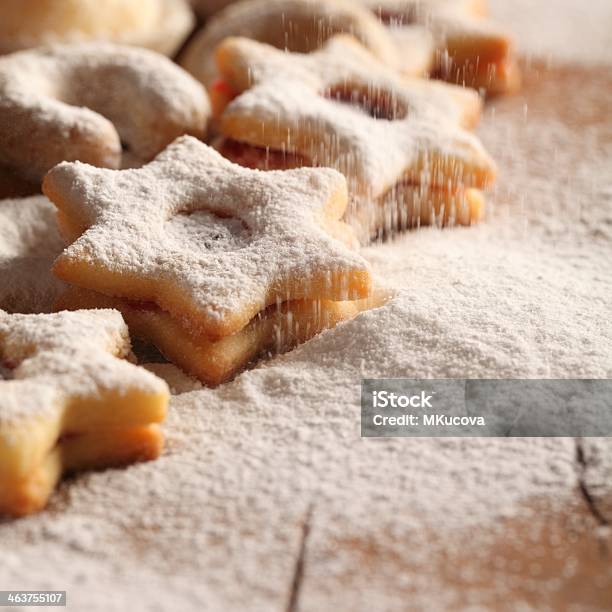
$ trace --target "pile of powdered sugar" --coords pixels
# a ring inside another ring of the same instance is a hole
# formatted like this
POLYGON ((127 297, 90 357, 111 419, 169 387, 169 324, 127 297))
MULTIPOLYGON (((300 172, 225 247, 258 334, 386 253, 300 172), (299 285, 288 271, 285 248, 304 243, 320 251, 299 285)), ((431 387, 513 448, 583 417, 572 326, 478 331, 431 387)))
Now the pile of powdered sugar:
MULTIPOLYGON (((516 594, 542 592, 552 601, 581 571, 583 545, 597 530, 579 523, 586 504, 578 491, 580 477, 607 513, 611 489, 605 485, 612 450, 605 440, 587 441, 580 460, 573 439, 359 439, 359 381, 363 376, 468 377, 612 377, 612 284, 608 264, 612 242, 611 126, 601 99, 612 92, 610 77, 595 68, 570 69, 559 63, 551 72, 535 64, 520 95, 490 103, 478 134, 501 167, 486 223, 478 227, 443 231, 426 229, 364 251, 375 271, 398 289, 397 298, 214 390, 198 388, 167 366, 175 391, 166 428, 167 449, 157 462, 80 476, 64 483, 44 513, 21 521, 0 523, 0 538, 4 545, 1 582, 9 588, 67 589, 70 607, 92 610, 286 610, 298 583, 297 610, 377 609, 458 609, 462 588, 440 560, 445 558, 470 587, 468 605, 493 607, 503 600, 537 608, 516 594), (567 514, 574 530, 570 546, 566 532, 547 531, 557 516, 567 514), (517 587, 512 578, 524 560, 533 579, 517 587), (514 541, 520 549, 514 557, 503 556, 514 541), (551 579, 543 577, 551 563, 555 571, 551 579)), ((580 57, 603 61, 597 23, 608 14, 606 1, 588 6, 593 32, 578 25, 562 46, 555 41, 579 3, 556 3, 557 25, 540 20, 541 47, 566 55, 566 46, 580 46, 580 57)), ((531 52, 529 32, 521 27, 531 14, 536 23, 545 2, 524 3, 526 12, 514 14, 499 0, 493 3, 531 52)))

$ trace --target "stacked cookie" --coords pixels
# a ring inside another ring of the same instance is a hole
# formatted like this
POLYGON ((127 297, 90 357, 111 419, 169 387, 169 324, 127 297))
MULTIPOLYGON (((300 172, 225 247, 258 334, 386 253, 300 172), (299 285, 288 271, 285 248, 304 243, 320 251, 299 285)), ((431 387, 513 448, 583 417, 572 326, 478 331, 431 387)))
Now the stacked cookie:
POLYGON ((520 75, 512 38, 500 25, 487 18, 487 0, 359 0, 360 4, 374 12, 386 26, 397 47, 400 56, 408 59, 405 66, 399 65, 400 71, 410 70, 413 65, 411 57, 417 54, 427 59, 427 72, 433 77, 483 91, 490 95, 512 93, 520 87, 520 75))
POLYGON ((145 370, 125 361, 130 349, 128 330, 119 313, 107 310, 41 315, 10 315, 0 310, 0 354, 2 366, 0 380, 0 514, 24 515, 43 507, 63 473, 84 469, 105 467, 158 457, 163 440, 157 424, 164 419, 169 392, 165 383, 145 370))
POLYGON ((231 163, 214 150, 192 137, 181 137, 149 164, 137 170, 109 171, 78 163, 64 163, 55 167, 45 178, 44 191, 58 208, 63 230, 73 243, 55 260, 54 274, 82 290, 70 290, 59 303, 64 308, 113 307, 121 311, 134 331, 154 343, 167 357, 208 384, 218 384, 230 378, 256 356, 269 349, 281 351, 359 312, 359 300, 370 297, 371 283, 367 262, 349 246, 355 243, 349 228, 340 219, 348 203, 345 177, 332 169, 301 169, 272 172, 254 171, 231 163))
POLYGON ((338 36, 331 39, 318 51, 308 54, 291 54, 245 38, 226 39, 217 49, 216 54, 221 86, 213 86, 211 92, 218 128, 223 137, 217 144, 223 154, 245 164, 244 149, 248 147, 248 160, 259 159, 260 168, 266 166, 270 151, 280 155, 291 153, 290 163, 336 168, 347 177, 352 205, 347 218, 365 243, 375 236, 430 223, 468 225, 480 219, 483 211, 482 191, 495 177, 495 165, 477 138, 465 130, 477 123, 482 101, 474 90, 433 81, 403 78, 382 64, 352 38, 338 36), (242 145, 236 156, 236 141, 242 145))

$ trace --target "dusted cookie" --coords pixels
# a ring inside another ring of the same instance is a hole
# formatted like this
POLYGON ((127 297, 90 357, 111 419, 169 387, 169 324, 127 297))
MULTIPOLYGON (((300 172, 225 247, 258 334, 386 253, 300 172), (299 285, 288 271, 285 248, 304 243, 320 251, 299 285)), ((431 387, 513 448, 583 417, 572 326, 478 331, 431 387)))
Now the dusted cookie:
POLYGON ((156 424, 164 419, 169 394, 165 383, 152 374, 122 359, 129 355, 130 343, 127 328, 118 311, 101 310, 43 315, 10 315, 0 311, 0 382, 0 512, 18 516, 39 510, 44 506, 62 474, 68 471, 104 467, 157 457, 161 450, 163 438, 156 424))
MULTIPOLYGON (((393 66, 398 65, 397 49, 386 30, 369 11, 346 0, 246 0, 235 4, 213 17, 195 37, 182 55, 181 64, 192 74, 208 87, 217 76, 213 50, 228 36, 240 36, 256 40, 283 49, 296 52, 307 53, 317 50, 331 37, 339 33, 350 33, 382 61, 393 66)), ((414 59, 413 74, 421 74, 428 69, 431 60, 427 57, 424 64, 418 65, 418 58, 414 59)))
POLYGON ((481 102, 476 93, 459 87, 418 79, 400 79, 349 37, 335 37, 319 51, 308 55, 286 53, 248 39, 228 39, 217 49, 217 60, 221 74, 236 96, 220 113, 220 129, 224 136, 258 146, 300 154, 316 165, 335 167, 347 176, 352 191, 378 197, 404 177, 444 187, 450 182, 481 188, 494 178, 495 166, 477 138, 460 127, 472 127, 479 117, 481 102))
POLYGON ((105 41, 148 48, 167 55, 174 55, 193 27, 195 21, 186 0, 88 0, 6 0, 0 3, 0 54, 53 43, 105 41))
POLYGON ((64 160, 80 160, 98 166, 120 168, 124 160, 123 151, 129 154, 130 164, 147 162, 177 136, 187 133, 199 136, 204 135, 209 114, 209 103, 205 92, 199 83, 164 57, 146 50, 105 44, 83 44, 58 46, 20 52, 0 58, 0 165, 12 170, 30 181, 39 181, 50 168, 64 160))
POLYGON ((370 295, 370 273, 366 261, 335 237, 347 204, 346 180, 334 170, 307 168, 269 173, 238 167, 195 138, 181 137, 147 166, 136 170, 112 171, 74 162, 56 166, 45 178, 44 191, 57 207, 76 240, 58 258, 53 269, 57 276, 75 285, 110 295, 154 303, 177 319, 186 318, 194 328, 210 338, 230 335, 240 330, 263 309, 279 302, 301 299, 356 300, 370 295))
MULTIPOLYGON (((404 185, 417 186, 422 193, 431 193, 435 200, 465 203, 465 189, 482 189, 495 179, 496 166, 477 138, 466 130, 477 122, 482 102, 474 90, 427 80, 402 78, 379 62, 351 37, 339 36, 329 40, 322 49, 309 55, 282 52, 272 47, 243 38, 226 39, 217 50, 217 60, 227 95, 220 96, 213 90, 213 103, 221 132, 226 138, 268 151, 275 151, 310 166, 330 166, 347 176, 352 203, 350 217, 358 220, 360 238, 365 241, 382 229, 379 222, 362 226, 363 219, 378 219, 390 216, 386 206, 405 206, 405 217, 411 217, 414 199, 410 189, 397 189, 404 185), (403 199, 397 202, 389 201, 390 194, 403 199)), ((452 217, 462 224, 474 222, 481 216, 481 206, 469 206, 452 217), (478 212, 473 218, 470 211, 478 212)), ((426 214, 440 206, 433 200, 422 209, 426 214)))
MULTIPOLYGON (((408 182, 399 182, 376 200, 372 206, 361 205, 355 200, 345 214, 345 220, 353 229, 354 233, 348 237, 357 235, 365 242, 374 239, 389 237, 396 232, 426 226, 448 227, 457 225, 468 226, 478 222, 483 218, 485 209, 484 193, 477 189, 443 188, 412 184, 408 182)), ((256 169, 266 170, 298 168, 310 165, 310 161, 302 156, 272 149, 253 146, 233 140, 220 138, 215 140, 214 145, 225 157, 243 166, 256 169)))
POLYGON ((438 188, 425 185, 416 185, 408 183, 399 183, 390 190, 371 207, 355 207, 347 220, 355 227, 368 229, 367 237, 373 239, 390 236, 399 231, 428 226, 444 227, 461 226, 468 226, 478 223, 485 215, 485 199, 482 191, 470 188, 466 189, 459 188, 453 189, 438 188))

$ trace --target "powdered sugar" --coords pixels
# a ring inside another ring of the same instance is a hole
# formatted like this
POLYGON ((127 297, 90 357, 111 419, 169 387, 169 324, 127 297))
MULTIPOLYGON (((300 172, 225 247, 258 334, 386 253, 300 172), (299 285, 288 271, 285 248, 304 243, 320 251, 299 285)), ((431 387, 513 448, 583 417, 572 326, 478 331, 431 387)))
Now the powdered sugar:
POLYGON ((143 367, 165 381, 168 385, 172 394, 177 395, 202 389, 203 385, 196 379, 186 374, 176 366, 170 363, 159 363, 153 362, 143 364, 143 367))
MULTIPOLYGON (((568 214, 554 214, 558 203, 589 193, 590 211, 600 220, 608 205, 601 191, 602 143, 585 152, 575 132, 553 120, 524 122, 521 98, 501 102, 494 121, 486 117, 481 136, 505 164, 490 221, 479 228, 449 231, 427 230, 408 234, 400 241, 366 250, 374 268, 404 291, 390 304, 325 333, 300 348, 217 389, 189 392, 173 398, 167 426, 167 452, 155 463, 82 476, 60 489, 43 515, 1 526, 5 583, 26 588, 68 588, 73 606, 96 610, 121 610, 137 599, 139 609, 226 610, 285 610, 305 520, 310 517, 299 600, 305 609, 404 609, 407 600, 416 608, 460 608, 457 599, 463 588, 447 576, 451 563, 469 586, 469 599, 492 609, 503 590, 510 598, 517 564, 537 565, 543 529, 560 512, 580 514, 573 440, 359 440, 359 381, 362 376, 610 376, 611 332, 605 306, 610 303, 604 254, 611 242, 568 214), (509 539, 522 543, 523 553, 500 567, 509 539), (551 165, 547 134, 562 150, 558 168, 551 165), (571 172, 579 159, 589 168, 581 179, 571 172), (43 560, 53 557, 62 561, 54 570, 43 560), (570 174, 574 179, 561 185, 557 177, 570 174), (478 581, 485 570, 492 572, 490 581, 478 581)), ((583 562, 575 542, 567 549, 554 547, 551 556, 561 556, 559 570, 549 581, 535 573, 533 593, 558 593, 583 562)), ((568 105, 589 108, 599 97, 601 80, 594 80, 566 101, 568 105)), ((555 75, 534 85, 528 101, 540 117, 549 100, 537 108, 538 93, 568 83, 555 75)), ((553 532, 553 542, 567 541, 567 531, 553 532)))

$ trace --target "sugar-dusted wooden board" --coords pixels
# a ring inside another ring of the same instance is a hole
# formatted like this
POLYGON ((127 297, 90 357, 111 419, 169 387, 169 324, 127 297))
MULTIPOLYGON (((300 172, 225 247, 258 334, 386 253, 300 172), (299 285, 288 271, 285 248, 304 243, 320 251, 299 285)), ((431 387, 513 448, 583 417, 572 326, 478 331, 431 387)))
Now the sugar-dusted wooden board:
POLYGON ((562 508, 546 499, 527 500, 519 517, 503 517, 491 522, 455 530, 439 525, 399 528, 385 525, 384 519, 361 526, 361 533, 352 525, 354 533, 347 537, 329 525, 321 525, 321 517, 312 518, 306 544, 296 610, 399 610, 458 609, 533 610, 565 610, 572 609, 607 610, 612 599, 612 572, 608 556, 612 541, 608 531, 601 528, 578 493, 562 508))

